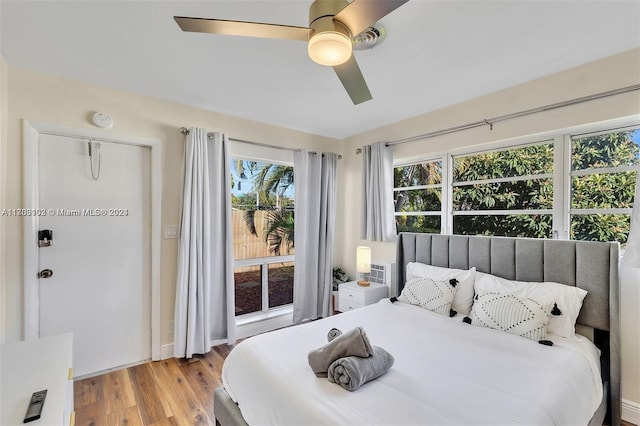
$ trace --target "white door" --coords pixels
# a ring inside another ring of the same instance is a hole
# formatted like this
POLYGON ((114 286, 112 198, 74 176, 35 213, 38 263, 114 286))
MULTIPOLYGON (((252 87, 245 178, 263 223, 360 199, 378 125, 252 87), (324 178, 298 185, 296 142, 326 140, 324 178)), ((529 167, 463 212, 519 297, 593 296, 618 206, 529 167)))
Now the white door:
POLYGON ((150 148, 116 143, 93 142, 93 173, 97 180, 92 177, 87 139, 45 135, 39 137, 38 208, 47 214, 39 217, 39 230, 53 230, 51 247, 39 247, 39 270, 50 269, 54 274, 49 278, 39 277, 39 332, 42 337, 71 331, 74 335, 74 374, 80 376, 149 359, 151 355, 150 284, 150 224, 150 148))

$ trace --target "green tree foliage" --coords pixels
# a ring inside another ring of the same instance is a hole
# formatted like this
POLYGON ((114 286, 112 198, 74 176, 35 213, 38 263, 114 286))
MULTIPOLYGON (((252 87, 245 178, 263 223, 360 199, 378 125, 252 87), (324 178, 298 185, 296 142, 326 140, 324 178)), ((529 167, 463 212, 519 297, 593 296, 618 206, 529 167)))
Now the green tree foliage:
MULTIPOLYGON (((394 187, 412 187, 430 185, 442 185, 442 163, 438 161, 408 165, 394 168, 394 187)), ((396 212, 440 211, 442 200, 442 190, 440 186, 435 188, 394 191, 394 204, 396 212)), ((441 228, 441 220, 439 216, 419 215, 396 216, 396 225, 398 233, 407 231, 414 232, 439 233, 441 228)))
MULTIPOLYGON (((454 210, 461 211, 488 210, 528 210, 553 209, 553 181, 548 178, 538 178, 534 175, 553 174, 553 144, 543 144, 462 157, 457 157, 454 161, 453 177, 455 182, 473 182, 488 179, 513 178, 515 180, 495 183, 477 183, 454 187, 453 196, 454 210), (534 178, 523 180, 514 178, 531 174, 534 178)), ((552 228, 551 215, 541 214, 515 215, 463 215, 454 217, 454 234, 474 234, 546 238, 551 236, 552 228)))
POLYGON ((287 251, 294 247, 294 212, 289 210, 282 210, 274 210, 269 212, 267 218, 267 229, 266 236, 270 252, 277 256, 281 255, 282 251, 287 251))
MULTIPOLYGON (((636 170, 616 173, 597 173, 575 176, 572 180, 572 208, 581 209, 632 208, 634 199, 636 178, 636 170)), ((637 165, 640 161, 640 147, 633 140, 633 132, 625 131, 581 138, 574 141, 572 149, 572 170, 594 169, 633 165, 637 165)), ((599 241, 618 241, 625 244, 628 238, 630 219, 630 215, 598 214, 600 215, 574 215, 571 224, 571 235, 572 239, 599 241)))
POLYGON ((249 232, 258 236, 255 220, 255 210, 268 210, 266 224, 265 240, 271 253, 278 257, 284 251, 293 248, 294 240, 294 224, 293 199, 284 194, 294 185, 294 178, 293 167, 289 166, 245 160, 233 160, 233 166, 239 177, 238 184, 247 183, 251 185, 250 192, 232 196, 232 203, 234 207, 245 211, 244 218, 249 232))
POLYGON ((285 193, 294 183, 294 176, 293 167, 269 163, 245 160, 234 160, 233 165, 236 172, 240 176, 240 181, 249 182, 251 185, 251 192, 260 194, 260 201, 265 201, 268 206, 272 201, 274 206, 277 197, 283 197, 285 193))
POLYGON ((405 216, 396 216, 396 227, 397 232, 411 232, 434 233, 441 233, 441 220, 439 216, 433 216, 421 215, 417 216, 407 215, 405 216))

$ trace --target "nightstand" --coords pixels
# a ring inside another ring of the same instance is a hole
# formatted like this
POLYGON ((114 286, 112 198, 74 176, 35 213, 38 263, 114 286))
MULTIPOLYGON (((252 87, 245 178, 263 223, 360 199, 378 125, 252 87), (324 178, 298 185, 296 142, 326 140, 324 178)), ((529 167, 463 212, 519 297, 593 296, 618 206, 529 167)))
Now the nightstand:
POLYGON ((382 299, 388 297, 388 287, 383 285, 371 282, 369 287, 358 286, 356 281, 344 283, 339 285, 338 302, 338 310, 344 312, 359 308, 371 304, 376 303, 382 299))

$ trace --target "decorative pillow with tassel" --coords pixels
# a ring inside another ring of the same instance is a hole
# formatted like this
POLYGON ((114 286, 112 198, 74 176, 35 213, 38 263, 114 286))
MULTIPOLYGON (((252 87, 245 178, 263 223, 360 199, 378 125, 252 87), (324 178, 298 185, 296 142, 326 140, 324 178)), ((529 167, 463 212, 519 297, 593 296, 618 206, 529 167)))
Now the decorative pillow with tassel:
POLYGON ((499 330, 537 341, 547 339, 547 325, 554 305, 550 303, 543 304, 532 299, 501 293, 493 293, 480 291, 477 295, 473 306, 471 322, 474 325, 499 330))
POLYGON ((434 280, 426 277, 410 275, 407 280, 401 294, 398 298, 399 301, 420 306, 431 311, 448 316, 450 315, 451 305, 456 292, 458 281, 454 279, 447 281, 434 280))

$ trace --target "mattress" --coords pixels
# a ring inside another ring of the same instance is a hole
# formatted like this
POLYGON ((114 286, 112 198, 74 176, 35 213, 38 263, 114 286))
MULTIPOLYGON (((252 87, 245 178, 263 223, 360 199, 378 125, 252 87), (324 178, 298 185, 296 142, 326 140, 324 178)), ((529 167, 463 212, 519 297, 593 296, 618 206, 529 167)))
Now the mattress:
POLYGON ((464 324, 459 317, 449 318, 418 307, 384 299, 379 303, 321 320, 253 337, 238 344, 229 355, 223 366, 222 379, 225 390, 237 404, 249 425, 313 425, 336 424, 400 425, 421 424, 454 425, 495 425, 518 424, 541 425, 586 425, 602 400, 598 350, 588 339, 581 337, 574 340, 550 336, 555 346, 545 346, 534 341, 495 330, 464 324), (395 357, 395 364, 386 374, 351 393, 313 374, 307 362, 307 352, 326 343, 327 332, 334 326, 344 331, 357 326, 364 328, 372 344, 383 347, 395 357))

